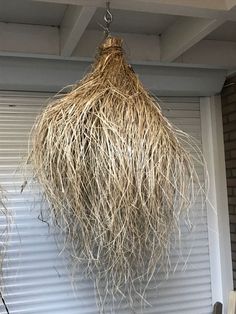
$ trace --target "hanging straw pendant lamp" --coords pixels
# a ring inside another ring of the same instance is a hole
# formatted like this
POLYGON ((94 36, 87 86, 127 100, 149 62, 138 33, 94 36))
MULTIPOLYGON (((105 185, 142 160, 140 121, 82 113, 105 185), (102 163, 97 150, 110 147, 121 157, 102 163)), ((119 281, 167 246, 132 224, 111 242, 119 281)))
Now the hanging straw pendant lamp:
POLYGON ((174 128, 163 115, 155 98, 145 89, 130 65, 126 62, 120 38, 108 36, 99 48, 99 54, 91 70, 68 94, 51 102, 36 121, 32 138, 33 144, 31 160, 36 176, 42 187, 49 202, 52 215, 56 224, 66 233, 72 258, 75 265, 86 270, 86 275, 98 282, 98 288, 105 284, 106 294, 113 297, 118 294, 127 296, 128 301, 131 305, 135 291, 142 296, 142 282, 149 282, 158 268, 160 272, 168 273, 171 267, 169 256, 176 237, 179 238, 181 220, 188 220, 189 211, 196 197, 196 193, 201 187, 194 166, 193 156, 182 146, 190 141, 188 135, 174 128), (133 288, 139 284, 140 288, 133 288))

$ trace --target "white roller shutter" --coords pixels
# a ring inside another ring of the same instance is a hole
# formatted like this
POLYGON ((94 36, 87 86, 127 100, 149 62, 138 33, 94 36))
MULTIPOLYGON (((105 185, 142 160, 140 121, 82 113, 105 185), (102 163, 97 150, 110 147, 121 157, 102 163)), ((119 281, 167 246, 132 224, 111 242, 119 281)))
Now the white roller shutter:
MULTIPOLYGON (((98 313, 94 296, 93 283, 83 279, 78 280, 78 291, 73 291, 65 260, 59 252, 54 238, 47 225, 38 219, 40 204, 37 198, 37 192, 26 189, 24 193, 20 194, 20 187, 23 181, 20 166, 27 151, 29 133, 36 116, 39 112, 48 95, 31 93, 8 93, 0 92, 0 183, 8 193, 7 207, 13 211, 14 223, 10 235, 10 243, 4 265, 5 285, 4 295, 10 314, 87 314, 98 313)), ((212 313, 210 269, 208 239, 206 211, 202 209, 200 205, 196 204, 195 212, 199 213, 199 223, 194 234, 194 241, 188 238, 182 244, 191 249, 191 253, 186 266, 181 261, 174 275, 167 281, 162 283, 158 288, 148 289, 148 301, 153 305, 146 309, 143 313, 168 314, 208 314, 212 313)), ((201 126, 199 104, 199 98, 172 98, 165 98, 163 108, 167 116, 179 127, 201 141, 201 126)), ((131 313, 124 309, 117 310, 109 313, 131 313)), ((4 307, 0 304, 0 314, 5 313, 4 307)), ((202 169, 199 169, 200 174, 203 180, 202 169)), ((189 248, 183 251, 189 252, 189 248)), ((141 312, 137 308, 137 313, 141 312)))

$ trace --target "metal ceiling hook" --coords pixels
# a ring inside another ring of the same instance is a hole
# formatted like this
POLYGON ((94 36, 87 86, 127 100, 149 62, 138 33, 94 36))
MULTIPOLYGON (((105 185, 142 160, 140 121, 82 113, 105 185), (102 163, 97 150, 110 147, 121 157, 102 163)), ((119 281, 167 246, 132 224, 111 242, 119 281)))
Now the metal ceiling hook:
POLYGON ((105 26, 105 34, 107 38, 110 34, 110 26, 112 22, 113 18, 113 17, 110 10, 110 1, 107 1, 106 4, 106 12, 104 16, 105 26))

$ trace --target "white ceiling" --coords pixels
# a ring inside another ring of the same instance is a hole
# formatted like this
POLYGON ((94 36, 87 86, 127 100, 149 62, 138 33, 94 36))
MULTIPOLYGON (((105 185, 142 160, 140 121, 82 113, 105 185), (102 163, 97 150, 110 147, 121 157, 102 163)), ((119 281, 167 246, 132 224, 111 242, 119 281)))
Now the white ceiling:
POLYGON ((0 22, 18 23, 25 24, 41 25, 56 26, 60 25, 64 15, 67 6, 62 4, 36 2, 34 2, 27 0, 0 0, 0 22))
POLYGON ((205 38, 207 39, 224 41, 229 41, 236 42, 236 22, 232 21, 228 21, 219 27, 205 38))
MULTIPOLYGON (((171 24, 178 18, 178 16, 162 14, 156 14, 144 12, 139 12, 115 9, 112 10, 113 20, 111 29, 115 32, 127 33, 148 34, 154 34, 159 35, 171 24)), ((98 8, 88 26, 88 29, 94 29, 98 30, 102 28, 99 24, 104 25, 104 9, 98 8)))
MULTIPOLYGON (((126 49, 129 53, 130 59, 140 64, 165 64, 176 63, 180 66, 192 65, 200 67, 217 67, 231 69, 236 67, 236 0, 227 0, 228 6, 225 0, 123 0, 111 0, 111 11, 113 15, 113 22, 110 30, 124 38, 126 49)), ((94 55, 97 46, 103 37, 101 24, 104 26, 105 0, 0 0, 0 55, 13 54, 28 56, 42 56, 46 58, 82 58, 91 59, 94 55)))
MULTIPOLYGON (((62 4, 27 0, 0 0, 0 22, 14 23, 38 25, 55 26, 60 26, 64 16, 67 6, 66 4, 62 4)), ((151 34, 160 35, 168 27, 178 19, 179 15, 158 14, 156 13, 142 12, 127 10, 112 9, 113 19, 111 31, 122 33, 151 34)), ((206 39, 226 41, 236 41, 236 22, 228 21, 207 36, 206 39)), ((98 8, 88 25, 87 29, 94 30, 100 30, 102 29, 99 23, 104 25, 104 8, 98 8)))

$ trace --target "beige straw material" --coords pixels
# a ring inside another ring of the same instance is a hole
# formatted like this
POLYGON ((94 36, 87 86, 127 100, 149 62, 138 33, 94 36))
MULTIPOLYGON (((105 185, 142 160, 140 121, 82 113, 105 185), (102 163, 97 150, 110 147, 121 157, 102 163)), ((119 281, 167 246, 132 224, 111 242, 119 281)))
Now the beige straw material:
POLYGON ((1 217, 0 232, 0 279, 0 299, 3 297, 2 294, 4 291, 4 275, 2 269, 8 243, 9 237, 9 232, 12 222, 12 216, 9 208, 6 207, 6 193, 2 188, 0 185, 0 213, 1 217))
POLYGON ((89 74, 82 80, 66 95, 51 102, 37 120, 32 135, 33 146, 30 158, 37 178, 42 186, 51 207, 50 209, 55 222, 67 236, 74 265, 84 267, 86 264, 86 275, 100 282, 106 282, 107 294, 113 296, 117 294, 126 295, 127 291, 135 290, 134 284, 150 281, 156 269, 167 274, 171 267, 169 256, 176 237, 179 238, 181 221, 188 220, 188 214, 198 192, 201 188, 194 166, 195 162, 202 162, 201 155, 187 134, 173 127, 163 115, 157 102, 143 86, 130 65, 126 62, 122 48, 122 40, 118 38, 108 37, 100 47, 98 57, 89 74), (183 147, 189 144, 190 150, 196 150, 195 158, 183 147))

